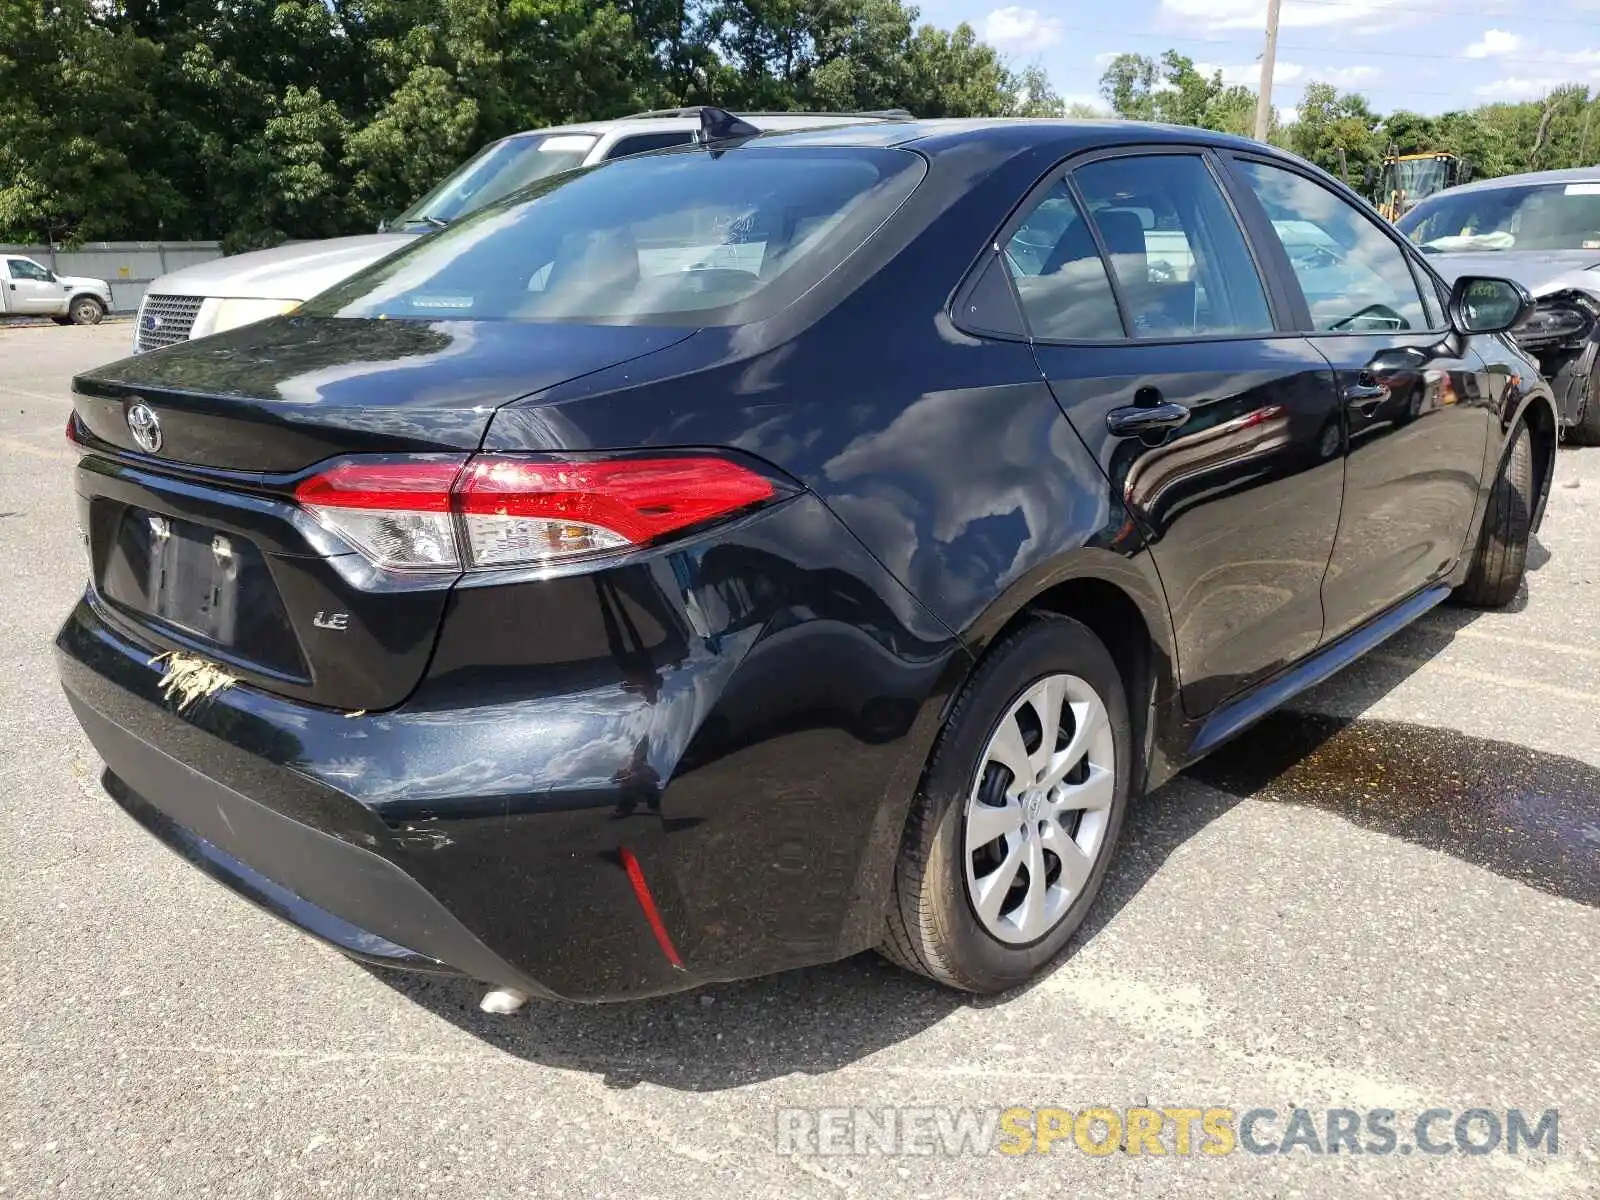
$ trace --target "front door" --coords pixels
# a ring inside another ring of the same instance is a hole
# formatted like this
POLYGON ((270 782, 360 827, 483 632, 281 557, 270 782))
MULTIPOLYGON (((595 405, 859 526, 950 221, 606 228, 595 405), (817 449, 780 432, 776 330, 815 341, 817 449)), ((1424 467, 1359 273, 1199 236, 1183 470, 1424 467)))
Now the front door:
POLYGON ((1343 513, 1323 593, 1328 638, 1336 637, 1449 573, 1465 550, 1494 416, 1480 360, 1462 337, 1449 331, 1434 281, 1416 268, 1391 232, 1324 184, 1281 165, 1243 157, 1233 160, 1232 170, 1265 212, 1303 297, 1296 299, 1297 322, 1334 369, 1349 445, 1343 513))
POLYGON ((1206 153, 1191 147, 1178 153, 1141 150, 1093 159, 1047 189, 1007 234, 1006 256, 1034 337, 1037 358, 1063 410, 1100 463, 1149 544, 1172 613, 1184 707, 1195 717, 1315 649, 1322 637, 1321 587, 1338 525, 1342 485, 1342 430, 1328 362, 1303 338, 1278 333, 1280 299, 1270 295, 1206 153))
POLYGON ((10 258, 5 260, 8 276, 5 285, 7 289, 7 311, 17 314, 45 315, 64 313, 64 289, 47 269, 27 258, 10 258))

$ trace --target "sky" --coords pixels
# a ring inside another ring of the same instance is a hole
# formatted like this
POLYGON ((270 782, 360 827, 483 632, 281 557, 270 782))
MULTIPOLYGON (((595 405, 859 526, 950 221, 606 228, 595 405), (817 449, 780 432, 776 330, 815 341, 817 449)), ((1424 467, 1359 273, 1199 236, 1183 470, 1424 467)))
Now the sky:
MULTIPOLYGON (((1492 102, 1536 99, 1561 82, 1580 82, 1600 89, 1600 0, 1283 0, 1273 101, 1289 121, 1308 81, 1319 80, 1364 93, 1379 112, 1403 108, 1430 114, 1492 102)), ((949 28, 964 19, 1016 66, 1040 63, 1065 99, 1099 105, 1098 80, 1110 58, 1121 51, 1157 56, 1169 47, 1189 56, 1206 71, 1221 68, 1226 82, 1257 86, 1267 0, 922 0, 922 20, 949 28)))

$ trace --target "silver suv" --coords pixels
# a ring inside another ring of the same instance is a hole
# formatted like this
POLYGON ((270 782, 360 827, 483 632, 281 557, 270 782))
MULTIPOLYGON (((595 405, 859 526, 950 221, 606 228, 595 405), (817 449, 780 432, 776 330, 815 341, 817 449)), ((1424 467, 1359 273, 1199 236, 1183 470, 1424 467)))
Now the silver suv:
POLYGON ((587 122, 518 133, 491 143, 403 213, 373 234, 295 243, 219 259, 163 275, 148 287, 135 324, 136 353, 223 331, 283 313, 425 234, 542 178, 572 168, 709 139, 719 128, 770 131, 910 118, 901 110, 867 113, 747 113, 734 116, 709 106, 643 112, 615 120, 587 122))

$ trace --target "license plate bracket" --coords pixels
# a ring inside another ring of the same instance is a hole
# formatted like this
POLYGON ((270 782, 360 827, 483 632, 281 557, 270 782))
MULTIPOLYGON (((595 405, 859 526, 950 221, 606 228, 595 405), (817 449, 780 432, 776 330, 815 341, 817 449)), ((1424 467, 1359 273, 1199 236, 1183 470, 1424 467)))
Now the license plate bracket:
POLYGON ((129 514, 145 525, 148 553, 144 593, 149 612, 164 622, 221 646, 232 646, 237 635, 240 557, 233 540, 227 535, 154 514, 129 514))

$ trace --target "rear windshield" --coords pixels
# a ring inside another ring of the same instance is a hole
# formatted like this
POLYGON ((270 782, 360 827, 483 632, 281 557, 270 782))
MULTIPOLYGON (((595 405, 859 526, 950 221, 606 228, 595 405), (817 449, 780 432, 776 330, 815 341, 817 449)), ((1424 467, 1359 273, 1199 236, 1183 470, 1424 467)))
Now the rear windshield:
POLYGON ((362 318, 576 321, 694 325, 740 323, 787 303, 857 249, 911 192, 923 175, 923 159, 903 150, 849 147, 745 147, 721 151, 694 149, 621 160, 547 179, 426 239, 313 300, 301 310, 310 314, 362 318))
POLYGON ((581 165, 599 138, 594 134, 519 135, 493 143, 460 167, 391 223, 396 229, 412 225, 434 226, 460 218, 536 181, 581 165))

